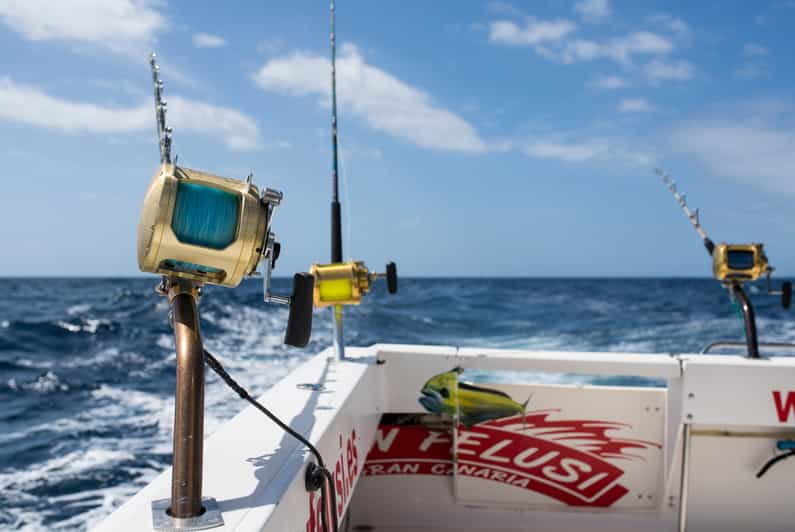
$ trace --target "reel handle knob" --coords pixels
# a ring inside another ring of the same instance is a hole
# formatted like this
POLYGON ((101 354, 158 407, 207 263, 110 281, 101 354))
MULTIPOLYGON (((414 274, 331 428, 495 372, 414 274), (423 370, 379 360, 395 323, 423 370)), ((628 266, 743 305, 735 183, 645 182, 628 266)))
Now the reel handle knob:
POLYGON ((390 262, 386 264, 386 272, 387 288, 389 293, 393 294, 397 293, 398 285, 397 268, 395 262, 390 262))
POLYGON ((782 284, 782 305, 784 309, 789 309, 791 305, 792 299, 792 281, 787 281, 782 284))
POLYGON ((284 343, 296 347, 305 347, 308 343, 311 335, 313 303, 314 277, 308 273, 295 273, 293 281, 293 294, 290 300, 290 307, 284 343))

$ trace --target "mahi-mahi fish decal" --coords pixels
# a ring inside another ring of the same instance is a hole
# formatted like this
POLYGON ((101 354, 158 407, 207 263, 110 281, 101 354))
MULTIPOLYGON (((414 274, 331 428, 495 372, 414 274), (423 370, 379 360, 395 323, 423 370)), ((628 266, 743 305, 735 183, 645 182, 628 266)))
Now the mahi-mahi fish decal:
POLYGON ((421 390, 420 404, 431 413, 459 414, 461 423, 467 427, 486 421, 504 418, 515 415, 524 415, 530 398, 523 403, 516 402, 507 394, 500 391, 459 382, 458 377, 464 371, 459 366, 447 372, 433 376, 425 384, 421 390))

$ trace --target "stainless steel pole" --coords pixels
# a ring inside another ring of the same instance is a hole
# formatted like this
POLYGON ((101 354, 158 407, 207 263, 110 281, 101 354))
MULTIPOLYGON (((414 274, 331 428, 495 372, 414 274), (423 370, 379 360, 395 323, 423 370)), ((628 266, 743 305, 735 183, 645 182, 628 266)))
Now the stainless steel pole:
POLYGON ((334 317, 334 331, 333 344, 335 353, 337 360, 343 360, 345 357, 344 338, 343 329, 343 308, 340 304, 333 307, 334 317))
POLYGON ((691 454, 691 425, 686 423, 683 426, 682 459, 681 469, 680 490, 679 523, 678 532, 686 532, 687 528, 687 507, 688 501, 690 454, 691 454))

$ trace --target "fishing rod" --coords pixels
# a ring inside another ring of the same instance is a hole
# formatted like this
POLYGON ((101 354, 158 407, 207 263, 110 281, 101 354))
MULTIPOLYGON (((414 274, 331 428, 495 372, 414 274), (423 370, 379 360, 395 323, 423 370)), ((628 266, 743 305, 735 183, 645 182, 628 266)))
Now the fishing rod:
MULTIPOLYGON (((728 290, 732 302, 743 318, 746 341, 747 355, 752 358, 759 358, 759 344, 757 336, 756 321, 754 308, 743 288, 745 283, 753 282, 765 275, 768 295, 780 295, 783 308, 787 309, 791 306, 792 292, 792 282, 784 281, 780 290, 773 290, 771 277, 775 269, 769 263, 762 243, 734 244, 723 242, 716 244, 707 235, 700 222, 698 209, 692 210, 688 207, 685 196, 679 192, 675 180, 661 169, 655 168, 654 172, 659 176, 672 194, 703 242, 705 248, 712 259, 713 276, 728 290)), ((705 353, 712 347, 730 345, 726 342, 717 342, 704 349, 705 353)), ((773 344, 767 344, 769 348, 773 344)))
POLYGON ((335 1, 331 0, 330 7, 331 29, 330 39, 331 77, 331 119, 332 165, 331 234, 331 264, 313 264, 308 272, 314 277, 314 286, 313 301, 316 308, 333 306, 334 318, 334 332, 333 343, 336 359, 345 358, 343 319, 343 306, 360 304, 362 296, 369 292, 372 284, 377 278, 384 277, 387 281, 388 293, 393 294, 397 292, 397 268, 394 262, 387 263, 385 274, 370 272, 364 262, 360 261, 343 262, 343 244, 342 237, 341 204, 339 200, 338 147, 338 124, 336 78, 336 16, 335 1))
POLYGON ((284 343, 302 348, 308 343, 311 332, 314 277, 307 273, 295 273, 293 281, 293 293, 289 296, 273 295, 270 288, 271 272, 281 251, 272 227, 275 211, 284 198, 279 190, 254 186, 251 173, 245 180, 232 179, 180 166, 171 160, 172 130, 166 124, 166 106, 157 58, 154 52, 150 57, 160 155, 160 164, 146 192, 137 234, 137 257, 140 270, 163 276, 156 292, 168 297, 175 338, 177 363, 171 498, 152 502, 153 523, 156 530, 198 530, 223 525, 223 520, 217 502, 210 497, 202 497, 202 481, 205 356, 199 326, 198 302, 205 284, 235 288, 245 277, 257 275, 259 266, 264 263, 264 297, 266 301, 287 304, 290 308, 284 343))

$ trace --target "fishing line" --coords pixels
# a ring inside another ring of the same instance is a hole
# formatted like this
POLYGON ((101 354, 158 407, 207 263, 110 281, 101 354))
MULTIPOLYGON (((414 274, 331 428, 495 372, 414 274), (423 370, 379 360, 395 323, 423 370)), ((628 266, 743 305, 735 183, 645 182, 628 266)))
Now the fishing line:
POLYGON ((250 395, 247 390, 235 381, 224 368, 220 362, 208 351, 204 349, 204 357, 207 364, 224 382, 230 388, 238 394, 240 398, 250 403, 283 430, 304 445, 314 456, 318 465, 312 470, 311 465, 307 472, 306 482, 308 491, 321 491, 321 518, 323 531, 328 532, 326 513, 328 509, 328 496, 326 484, 323 479, 327 480, 331 493, 332 505, 331 509, 333 532, 338 532, 338 522, 336 508, 337 497, 333 480, 329 471, 325 468, 323 459, 318 450, 303 436, 281 420, 274 414, 250 395))

